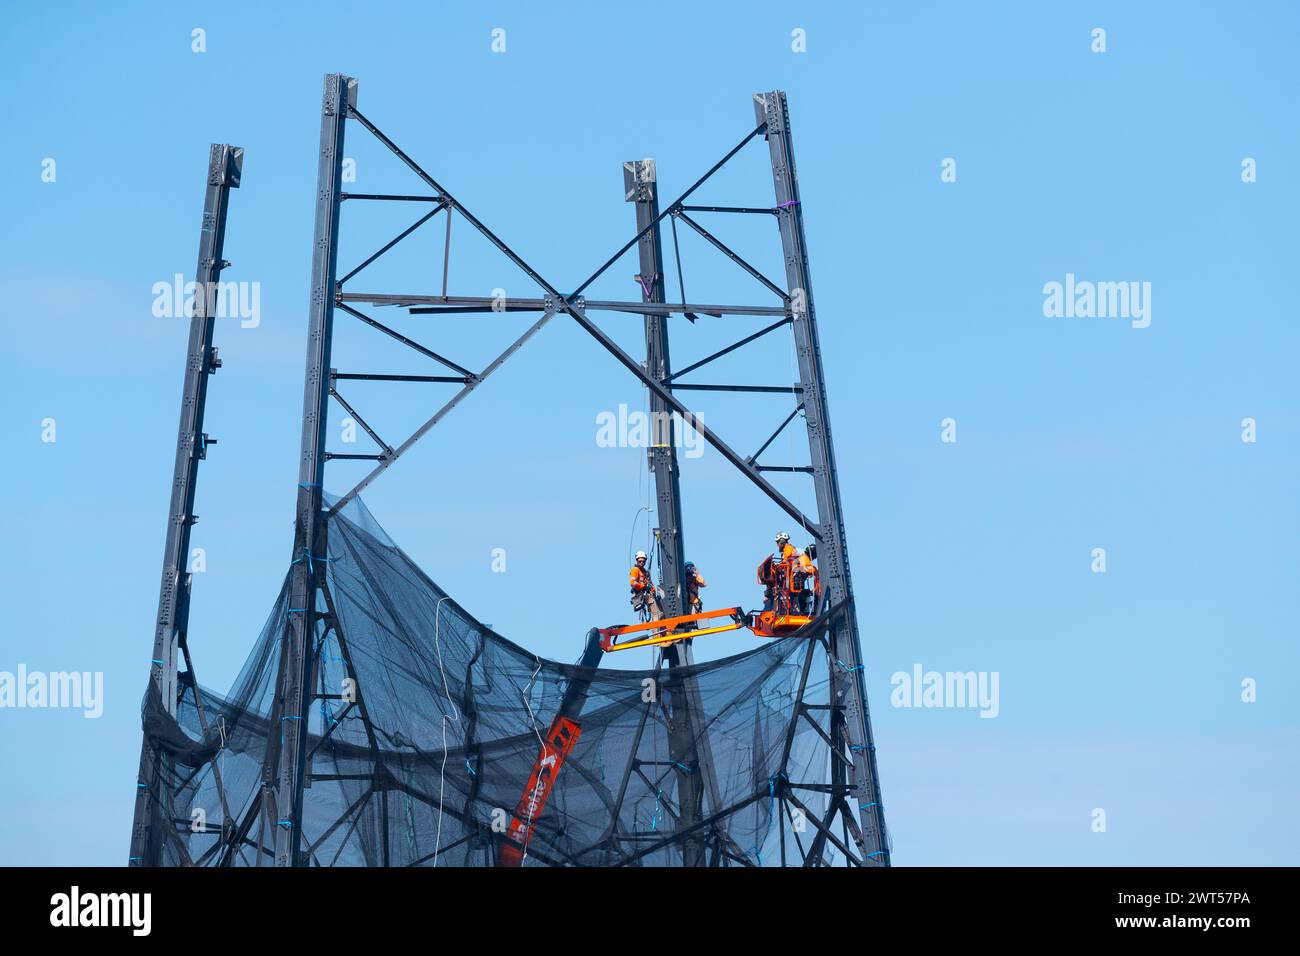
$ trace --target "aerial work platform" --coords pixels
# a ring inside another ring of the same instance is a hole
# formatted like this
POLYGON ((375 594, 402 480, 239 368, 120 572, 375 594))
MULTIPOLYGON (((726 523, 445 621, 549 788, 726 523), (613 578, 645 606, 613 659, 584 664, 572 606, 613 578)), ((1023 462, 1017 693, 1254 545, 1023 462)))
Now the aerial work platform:
POLYGON ((609 652, 671 643, 700 636, 736 630, 748 626, 748 618, 739 606, 626 625, 600 629, 600 645, 603 651, 609 652), (728 624, 690 627, 721 618, 729 618, 728 624), (628 637, 626 641, 619 641, 620 637, 628 637))
POLYGON ((668 644, 697 637, 747 628, 759 637, 778 638, 795 634, 813 622, 815 616, 788 613, 784 610, 768 610, 747 613, 737 606, 627 625, 599 629, 601 650, 610 652, 668 644), (724 624, 691 627, 722 618, 730 619, 724 624))

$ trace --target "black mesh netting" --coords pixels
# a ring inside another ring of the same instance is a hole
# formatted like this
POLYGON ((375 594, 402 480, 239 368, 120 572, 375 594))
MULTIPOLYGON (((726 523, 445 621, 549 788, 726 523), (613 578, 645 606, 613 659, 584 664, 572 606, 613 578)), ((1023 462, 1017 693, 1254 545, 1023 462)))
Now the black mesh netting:
MULTIPOLYGON (((358 500, 329 520, 327 579, 340 633, 318 628, 320 666, 314 686, 321 695, 310 711, 309 784, 304 800, 303 841, 311 865, 492 865, 501 850, 502 836, 538 758, 540 743, 574 677, 592 680, 578 720, 581 730, 529 839, 524 865, 682 865, 702 840, 710 859, 768 865, 796 857, 797 829, 777 822, 782 804, 772 796, 783 767, 789 781, 826 781, 828 752, 817 729, 826 699, 827 661, 820 642, 797 638, 766 642, 746 653, 676 671, 671 683, 662 672, 617 670, 612 664, 651 662, 652 650, 609 655, 595 671, 538 657, 481 625, 435 584, 391 541, 358 500), (695 687, 704 715, 700 754, 711 752, 716 795, 703 767, 673 761, 683 748, 672 715, 695 687), (697 787, 702 794, 701 825, 688 836, 678 833, 681 798, 697 787), (795 721, 804 669, 808 674, 802 698, 812 719, 795 721), (354 674, 357 704, 348 702, 347 676, 354 674)), ((282 732, 273 705, 289 606, 287 580, 251 654, 227 696, 198 687, 204 720, 187 692, 173 720, 153 695, 145 699, 144 732, 170 758, 167 778, 176 836, 165 841, 166 864, 268 864, 275 812, 262 813, 262 770, 270 735, 282 732), (208 830, 195 833, 196 811, 208 830)), ((809 812, 822 813, 825 799, 811 789, 801 797, 809 812)), ((575 622, 574 657, 590 622, 575 622)))

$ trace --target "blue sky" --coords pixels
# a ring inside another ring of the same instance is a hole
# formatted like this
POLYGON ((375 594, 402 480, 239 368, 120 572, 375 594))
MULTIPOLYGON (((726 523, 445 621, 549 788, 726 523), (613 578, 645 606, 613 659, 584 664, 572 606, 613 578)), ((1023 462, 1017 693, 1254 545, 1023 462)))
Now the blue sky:
MULTIPOLYGON (((335 70, 359 77, 359 107, 556 286, 571 289, 633 234, 633 208, 622 200, 621 161, 654 156, 664 196, 676 195, 753 127, 752 92, 788 91, 886 808, 898 864, 1295 864, 1300 843, 1295 573, 1300 549, 1300 399, 1295 386, 1297 262, 1296 10, 1290 5, 1140 4, 925 3, 700 5, 376 4, 325 11, 314 4, 8 3, 0 14, 0 48, 11 83, 0 166, 0 404, 8 530, 0 550, 0 669, 103 671, 106 712, 0 709, 0 863, 122 863, 126 856, 187 325, 151 314, 153 283, 193 273, 208 143, 244 146, 244 185, 232 196, 225 279, 260 284, 260 325, 218 324, 223 367, 211 384, 207 430, 221 442, 201 468, 195 536, 209 567, 196 581, 191 641, 202 683, 224 689, 250 649, 290 560, 321 79, 335 70), (1000 713, 891 707, 891 674, 923 669, 998 673, 1000 713), (1151 320, 1045 317, 1043 286, 1070 273, 1083 280, 1150 282, 1151 320), (957 442, 939 440, 943 419, 956 420, 957 442), (43 419, 56 419, 57 442, 41 442, 43 419), (1106 549, 1107 572, 1093 573, 1093 548, 1106 549), (191 52, 193 29, 206 30, 206 53, 191 52), (940 181, 945 158, 956 160, 957 182, 940 181), (1257 681, 1257 702, 1240 700, 1245 678, 1257 681), (1242 182, 1243 159, 1255 159, 1257 182, 1242 182)), ((595 415, 645 395, 571 320, 558 319, 365 495, 387 532, 472 613, 540 654, 571 661, 587 628, 624 620, 628 542, 643 543, 648 485, 640 449, 597 447, 595 415), (491 549, 506 548, 507 572, 491 571, 491 549)), ((757 604, 752 570, 786 519, 711 451, 682 465, 687 551, 708 579, 711 604, 757 604)), ((519 317, 450 319, 381 316, 462 364, 480 367, 527 324, 519 317)), ((456 221, 450 292, 534 296, 535 288, 456 221)), ((346 395, 394 443, 432 412, 445 385, 354 386, 346 395)), ((765 290, 699 242, 682 236, 688 298, 771 304, 765 290)), ((776 397, 728 400, 686 392, 711 425, 742 450, 756 448, 787 407, 776 397)), ((441 283, 442 225, 374 268, 372 292, 436 292, 441 283)), ((771 204, 766 150, 753 143, 696 197, 702 204, 771 204)), ((342 370, 429 370, 378 336, 341 320, 334 364, 342 370)), ((339 263, 347 269, 415 218, 407 209, 347 209, 339 263)), ((772 336, 719 363, 713 381, 790 383, 789 341, 772 336)), ((415 191, 420 184, 353 124, 345 152, 357 161, 357 191, 415 191)), ((735 318, 672 325, 676 364, 700 357, 757 326, 735 318)), ((764 221, 717 223, 718 234, 771 275, 781 275, 775 228, 764 221)), ((593 298, 637 296, 630 257, 589 290, 593 298)), ((641 347, 636 319, 605 314, 602 324, 629 351, 641 347)), ((770 462, 803 461, 807 443, 793 430, 772 446, 770 462)), ((702 658, 736 652, 755 640, 725 635, 698 649, 702 658)), ((810 510, 810 491, 792 477, 778 484, 810 510)), ((358 474, 342 464, 327 474, 336 493, 358 474)))

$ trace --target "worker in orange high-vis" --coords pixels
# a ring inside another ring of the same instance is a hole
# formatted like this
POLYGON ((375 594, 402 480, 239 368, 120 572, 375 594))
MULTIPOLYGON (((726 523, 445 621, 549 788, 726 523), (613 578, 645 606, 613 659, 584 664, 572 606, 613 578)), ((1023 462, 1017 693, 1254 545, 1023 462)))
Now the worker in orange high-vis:
POLYGON ((702 613, 702 601, 700 595, 700 589, 707 586, 705 581, 699 573, 693 562, 687 562, 684 567, 688 601, 688 613, 702 613))
POLYGON ((804 551, 800 551, 796 557, 794 580, 799 593, 800 613, 807 615, 811 613, 818 588, 818 572, 813 560, 816 554, 815 544, 810 543, 804 551))
POLYGON ((643 551, 637 551, 633 565, 630 570, 631 601, 633 608, 641 614, 643 620, 660 620, 663 615, 656 591, 647 568, 647 554, 643 551))
POLYGON ((784 606, 788 599, 788 589, 797 551, 790 543, 789 533, 781 532, 776 535, 776 552, 763 560, 758 569, 758 582, 764 586, 764 599, 763 610, 773 610, 779 602, 784 606))
POLYGON ((790 535, 785 532, 781 532, 776 535, 776 542, 777 552, 775 556, 776 563, 782 563, 791 562, 795 560, 797 553, 797 549, 790 544, 790 535))

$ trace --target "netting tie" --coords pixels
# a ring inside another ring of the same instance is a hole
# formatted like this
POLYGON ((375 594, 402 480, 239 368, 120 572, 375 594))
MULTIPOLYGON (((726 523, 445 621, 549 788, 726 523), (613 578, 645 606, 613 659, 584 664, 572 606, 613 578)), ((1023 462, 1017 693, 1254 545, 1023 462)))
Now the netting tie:
POLYGON ((290 608, 286 613, 304 613, 308 611, 308 608, 290 608))
POLYGON ((276 822, 278 826, 283 827, 287 829, 291 828, 292 824, 292 820, 280 820, 276 822))
POLYGON ((790 200, 780 204, 779 203, 777 208, 783 209, 791 207, 800 204, 800 200, 790 200))
POLYGON ((876 806, 878 806, 878 802, 872 802, 864 805, 860 805, 860 810, 864 811, 876 806))
POLYGON ((874 857, 879 855, 883 853, 883 850, 877 850, 879 851, 874 851, 868 854, 866 854, 870 857, 874 857))
POLYGON ((864 670, 864 665, 861 664, 850 667, 838 659, 834 662, 847 673, 851 673, 855 671, 864 670))
POLYGON ((678 761, 673 761, 673 765, 688 773, 691 773, 695 772, 695 769, 685 765, 678 761))
POLYGON ((467 772, 472 776, 476 776, 476 773, 468 759, 466 759, 465 764, 467 772))
POLYGON ((282 716, 281 720, 302 720, 301 716, 282 716))
POLYGON ((769 816, 771 816, 775 805, 776 787, 776 781, 784 777, 788 782, 788 777, 784 770, 769 778, 769 816))
POLYGON ((151 659, 151 662, 160 666, 161 666, 165 663, 163 660, 155 659, 151 659))

